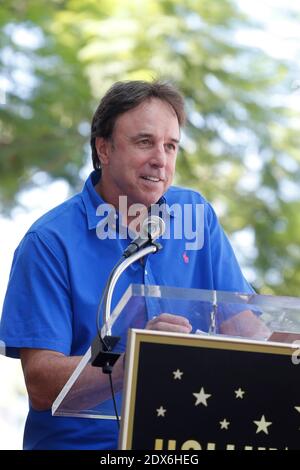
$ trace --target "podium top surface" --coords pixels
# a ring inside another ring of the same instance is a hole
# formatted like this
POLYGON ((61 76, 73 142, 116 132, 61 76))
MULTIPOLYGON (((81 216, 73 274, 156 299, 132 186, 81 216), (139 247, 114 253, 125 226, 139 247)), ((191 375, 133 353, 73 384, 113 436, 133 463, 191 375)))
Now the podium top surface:
MULTIPOLYGON (((300 343, 300 298, 292 297, 267 296, 263 295, 195 289, 188 289, 160 286, 130 285, 114 310, 108 322, 102 328, 101 333, 102 339, 111 329, 112 335, 121 337, 118 345, 114 348, 114 352, 124 352, 126 347, 128 329, 143 329, 151 318, 162 313, 169 313, 186 316, 193 327, 191 335, 197 342, 197 338, 237 338, 266 343, 269 341, 288 344, 293 348, 300 343)), ((97 388, 99 384, 90 382, 86 383, 89 371, 93 369, 93 378, 95 370, 90 364, 92 355, 91 346, 85 354, 53 404, 52 413, 59 416, 72 416, 105 419, 115 419, 115 414, 112 402, 109 395, 105 398, 97 398, 97 388)), ((117 392, 116 397, 118 413, 121 414, 122 392, 117 392)))

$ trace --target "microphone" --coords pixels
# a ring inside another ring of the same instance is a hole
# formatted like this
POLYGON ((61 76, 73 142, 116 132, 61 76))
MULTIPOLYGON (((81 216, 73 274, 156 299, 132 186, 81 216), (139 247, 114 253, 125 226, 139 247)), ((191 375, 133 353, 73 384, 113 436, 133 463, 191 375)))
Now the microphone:
POLYGON ((123 253, 123 257, 127 258, 142 248, 150 244, 156 239, 160 237, 165 231, 166 226, 164 220, 158 216, 153 215, 146 218, 143 222, 140 235, 134 239, 123 253))
POLYGON ((111 336, 111 328, 120 313, 120 310, 118 314, 111 318, 111 306, 113 291, 118 280, 121 275, 129 266, 143 257, 157 252, 163 247, 159 244, 153 241, 165 232, 165 222, 158 216, 153 215, 146 218, 142 224, 141 233, 137 238, 133 240, 124 252, 121 258, 114 267, 108 279, 99 304, 97 314, 97 334, 91 346, 91 365, 97 367, 102 367, 103 373, 111 373, 113 366, 121 354, 114 349, 121 337, 115 336, 111 336), (104 324, 101 331, 99 325, 99 317, 103 300, 104 302, 104 324))

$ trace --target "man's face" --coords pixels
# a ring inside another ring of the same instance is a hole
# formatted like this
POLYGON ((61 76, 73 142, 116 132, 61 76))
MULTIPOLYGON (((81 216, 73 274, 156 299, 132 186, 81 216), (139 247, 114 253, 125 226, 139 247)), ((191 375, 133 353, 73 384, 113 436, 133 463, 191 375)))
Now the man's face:
POLYGON ((167 103, 158 99, 152 99, 144 102, 135 108, 119 116, 116 121, 113 133, 112 139, 108 141, 101 138, 96 138, 96 146, 101 157, 102 175, 100 182, 99 191, 106 201, 118 207, 118 198, 122 195, 128 195, 128 206, 135 203, 143 204, 148 207, 158 201, 171 184, 173 179, 180 135, 180 131, 177 117, 172 107, 167 103))

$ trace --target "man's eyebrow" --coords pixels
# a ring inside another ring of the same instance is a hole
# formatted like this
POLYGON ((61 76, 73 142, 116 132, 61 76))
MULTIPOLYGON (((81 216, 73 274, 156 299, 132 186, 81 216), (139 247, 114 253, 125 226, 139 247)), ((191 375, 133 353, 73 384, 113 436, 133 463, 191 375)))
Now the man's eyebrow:
MULTIPOLYGON (((129 136, 130 140, 136 140, 142 138, 153 138, 154 136, 153 134, 144 132, 142 132, 130 137, 129 136)), ((179 139, 175 138, 170 138, 171 141, 178 144, 179 143, 179 139)))
POLYGON ((130 137, 130 139, 135 140, 141 138, 151 138, 154 136, 151 133, 141 132, 137 134, 134 134, 136 135, 130 137))

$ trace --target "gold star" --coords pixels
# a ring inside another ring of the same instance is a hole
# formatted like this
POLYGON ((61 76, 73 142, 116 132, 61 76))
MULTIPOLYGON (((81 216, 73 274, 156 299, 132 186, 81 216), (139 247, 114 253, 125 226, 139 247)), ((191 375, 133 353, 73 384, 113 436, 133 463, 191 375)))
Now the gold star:
POLYGON ((161 408, 156 409, 157 415, 157 417, 162 416, 160 417, 165 417, 165 414, 167 410, 165 409, 161 406, 159 407, 161 408))
POLYGON ((230 422, 225 419, 227 418, 224 418, 223 421, 221 421, 219 422, 221 426, 221 429, 225 429, 227 430, 230 423, 230 422))
POLYGON ((240 387, 238 390, 235 390, 236 398, 244 399, 243 398, 244 393, 245 395, 245 391, 243 391, 240 387))
POLYGON ((173 371, 174 379, 174 380, 178 379, 181 380, 183 373, 183 372, 178 369, 175 371, 173 371))
POLYGON ((193 393, 193 394, 197 399, 195 405, 196 406, 200 404, 204 404, 202 405, 207 406, 207 400, 210 396, 211 398, 211 394, 205 394, 204 389, 203 387, 202 387, 199 393, 193 393))
POLYGON ((264 415, 262 415, 261 419, 258 421, 253 421, 257 426, 256 434, 260 432, 265 432, 263 433, 268 434, 268 430, 267 428, 273 423, 271 422, 267 422, 264 415))

